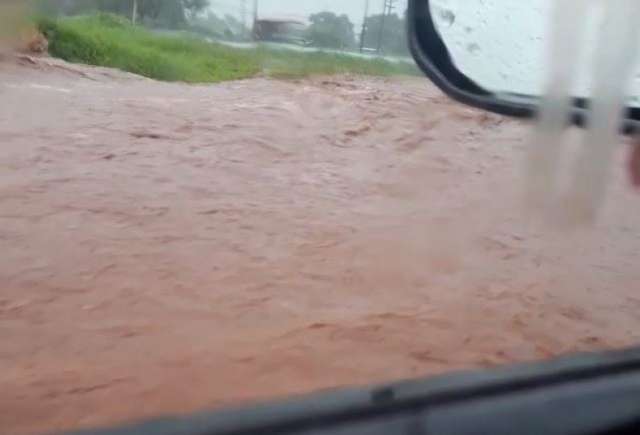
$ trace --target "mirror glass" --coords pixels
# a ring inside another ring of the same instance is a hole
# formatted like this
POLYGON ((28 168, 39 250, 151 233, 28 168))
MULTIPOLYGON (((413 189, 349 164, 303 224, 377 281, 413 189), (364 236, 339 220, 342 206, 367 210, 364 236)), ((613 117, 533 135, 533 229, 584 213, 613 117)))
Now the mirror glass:
MULTIPOLYGON (((551 15, 554 0, 431 0, 430 6, 435 25, 459 70, 484 88, 499 94, 524 94, 538 96, 542 94, 548 62, 547 53, 551 28, 551 15)), ((589 75, 584 73, 593 70, 593 60, 596 46, 599 18, 597 10, 586 19, 586 29, 580 55, 579 75, 574 80, 574 96, 585 97, 590 95, 589 75)), ((640 71, 636 71, 635 77, 629 99, 630 104, 640 107, 640 71)))

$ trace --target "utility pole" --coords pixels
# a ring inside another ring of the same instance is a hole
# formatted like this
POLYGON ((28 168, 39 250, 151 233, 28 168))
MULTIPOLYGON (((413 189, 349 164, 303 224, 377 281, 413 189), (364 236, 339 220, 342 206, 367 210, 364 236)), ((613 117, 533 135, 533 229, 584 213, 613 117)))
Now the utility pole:
POLYGON ((243 32, 245 37, 248 36, 247 17, 247 0, 241 0, 241 20, 243 28, 243 32))
POLYGON ((367 32, 367 22, 369 7, 369 0, 365 0, 364 9, 364 15, 361 32, 360 39, 360 52, 362 53, 364 48, 365 40, 367 32))
POLYGON ((254 40, 256 39, 256 27, 258 19, 258 0, 254 0, 253 3, 253 21, 251 33, 253 41, 254 40))
POLYGON ((132 16, 131 20, 134 26, 136 24, 138 12, 138 0, 133 0, 132 9, 132 16))
POLYGON ((396 0, 384 0, 383 6, 383 10, 378 36, 377 53, 381 53, 382 48, 382 44, 384 33, 385 22, 388 15, 390 15, 395 10, 395 6, 396 0))

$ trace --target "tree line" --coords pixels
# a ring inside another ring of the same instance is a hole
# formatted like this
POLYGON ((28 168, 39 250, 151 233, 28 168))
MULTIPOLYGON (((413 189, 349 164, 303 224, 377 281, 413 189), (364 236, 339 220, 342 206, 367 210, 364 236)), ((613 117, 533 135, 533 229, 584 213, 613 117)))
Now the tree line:
POLYGON ((99 11, 112 13, 124 16, 151 26, 159 26, 171 28, 178 28, 184 25, 191 19, 209 7, 209 0, 41 0, 36 3, 37 12, 51 15, 71 15, 84 14, 99 11))
MULTIPOLYGON (((360 33, 356 38, 356 30, 359 34, 361 29, 356 29, 347 15, 338 15, 332 12, 321 12, 309 16, 310 25, 307 33, 309 41, 316 46, 326 48, 350 50, 356 49, 359 44, 360 33)), ((407 42, 406 19, 396 14, 386 15, 383 28, 383 14, 366 17, 363 47, 374 49, 379 49, 383 53, 393 55, 409 55, 407 42)))
MULTIPOLYGON (((239 20, 227 15, 220 19, 211 9, 209 0, 38 0, 39 11, 48 14, 78 15, 99 11, 122 15, 151 27, 178 28, 188 27, 206 36, 227 39, 241 39, 250 33, 239 20)), ((357 29, 346 14, 339 15, 329 11, 312 14, 309 18, 310 24, 305 33, 306 40, 315 47, 345 50, 357 50, 360 44, 361 29, 357 29)), ((382 31, 383 14, 366 17, 363 46, 372 49, 379 49, 383 53, 393 55, 408 55, 405 17, 395 14, 387 15, 384 20, 384 27, 382 31)))

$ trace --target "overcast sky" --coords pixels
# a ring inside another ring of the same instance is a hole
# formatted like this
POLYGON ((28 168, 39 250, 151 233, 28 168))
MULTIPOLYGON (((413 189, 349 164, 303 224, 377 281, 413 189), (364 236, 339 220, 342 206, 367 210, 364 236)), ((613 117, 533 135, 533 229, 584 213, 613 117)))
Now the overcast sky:
MULTIPOLYGON (((259 12, 260 16, 286 15, 306 17, 312 13, 324 10, 328 10, 340 14, 347 14, 353 23, 361 24, 364 12, 365 0, 258 0, 259 4, 259 12)), ((212 10, 220 15, 229 14, 239 16, 241 12, 243 0, 211 0, 212 10)), ((376 14, 382 11, 384 0, 370 0, 370 14, 376 14)), ((407 0, 397 0, 397 10, 402 13, 406 8, 407 0)), ((253 0, 246 0, 250 16, 252 12, 253 0)))

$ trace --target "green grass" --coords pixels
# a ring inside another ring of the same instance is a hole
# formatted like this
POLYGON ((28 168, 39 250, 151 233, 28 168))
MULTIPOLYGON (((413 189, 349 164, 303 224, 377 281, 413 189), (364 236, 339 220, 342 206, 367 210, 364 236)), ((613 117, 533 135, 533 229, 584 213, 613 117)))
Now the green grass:
POLYGON ((298 78, 312 75, 351 74, 358 74, 378 76, 407 75, 421 75, 416 66, 406 62, 392 62, 382 59, 367 59, 346 55, 327 52, 293 52, 286 50, 263 49, 256 50, 261 60, 261 65, 264 71, 271 76, 283 78, 298 78))
POLYGON ((68 61, 115 68, 159 80, 195 83, 214 82, 247 78, 262 74, 283 78, 297 78, 317 74, 329 74, 348 73, 386 76, 391 75, 415 75, 419 73, 414 65, 402 62, 396 63, 378 59, 363 59, 345 55, 321 52, 299 52, 261 47, 254 49, 234 48, 188 36, 164 36, 133 25, 124 18, 106 14, 58 19, 38 19, 38 28, 48 37, 50 54, 68 61))

